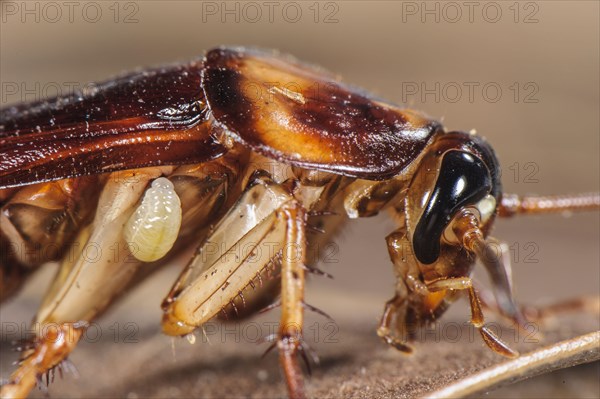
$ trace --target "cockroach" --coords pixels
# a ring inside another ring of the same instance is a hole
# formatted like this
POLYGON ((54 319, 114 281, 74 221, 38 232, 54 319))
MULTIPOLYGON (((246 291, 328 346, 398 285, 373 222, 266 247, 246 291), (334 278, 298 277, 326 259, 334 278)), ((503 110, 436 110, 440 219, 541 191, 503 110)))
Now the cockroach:
POLYGON ((217 48, 188 63, 134 73, 67 96, 4 108, 0 113, 1 291, 3 300, 16 292, 24 278, 44 262, 60 260, 59 270, 35 318, 35 326, 54 326, 40 330, 2 390, 2 397, 25 397, 39 378, 65 360, 86 328, 120 293, 194 243, 200 246, 163 302, 163 333, 184 337, 223 312, 249 313, 278 298, 282 314, 275 342, 290 398, 305 397, 298 355, 306 355, 303 334, 305 273, 315 271, 320 249, 348 218, 369 217, 387 209, 397 221, 397 229, 385 238, 397 279, 394 298, 387 302, 376 334, 401 352, 412 352, 410 341, 420 327, 438 318, 462 290, 469 294, 472 324, 492 351, 511 358, 519 354, 503 342, 485 324, 482 305, 470 275, 478 259, 490 275, 500 312, 520 326, 527 321, 512 295, 509 266, 499 244, 489 235, 496 216, 600 209, 600 194, 547 197, 525 197, 503 194, 498 160, 490 144, 477 134, 445 130, 441 124, 416 111, 395 107, 341 82, 332 74, 275 52, 244 48, 217 48), (104 250, 92 262, 83 251, 87 244, 104 250), (265 278, 273 269, 280 273, 280 279, 265 278), (274 243, 271 251, 259 250, 266 243, 274 243))

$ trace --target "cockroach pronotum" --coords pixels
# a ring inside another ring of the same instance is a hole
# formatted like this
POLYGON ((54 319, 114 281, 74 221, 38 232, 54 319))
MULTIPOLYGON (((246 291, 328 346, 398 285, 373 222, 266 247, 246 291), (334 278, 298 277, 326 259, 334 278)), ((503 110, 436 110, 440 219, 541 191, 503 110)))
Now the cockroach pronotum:
POLYGON ((134 73, 71 95, 4 108, 0 113, 1 299, 15 294, 24 279, 43 263, 59 260, 60 268, 35 318, 35 326, 54 325, 38 335, 23 354, 19 367, 2 388, 2 397, 24 397, 42 375, 61 364, 75 347, 85 328, 124 290, 192 244, 201 245, 162 303, 164 334, 186 336, 223 311, 250 312, 270 303, 281 306, 281 319, 274 341, 291 398, 305 396, 298 356, 306 351, 302 337, 305 273, 321 271, 315 267, 322 244, 349 218, 368 217, 387 209, 397 221, 397 228, 386 239, 397 280, 395 295, 386 305, 376 334, 401 352, 411 352, 410 339, 419 327, 438 318, 463 290, 469 294, 472 323, 490 349, 509 358, 519 355, 485 326, 481 303, 470 276, 477 259, 482 263, 491 277, 499 311, 521 327, 527 320, 511 293, 510 270, 500 244, 488 235, 496 216, 600 209, 599 194, 547 197, 525 197, 503 194, 498 160, 487 140, 475 134, 445 130, 441 124, 414 110, 398 108, 345 85, 329 73, 277 53, 241 48, 217 48, 188 63, 134 73), (65 255, 74 242, 123 249, 116 258, 113 251, 106 251, 92 264, 82 254, 83 244, 70 256, 65 255), (242 246, 253 249, 244 256, 223 256, 242 246), (276 243, 272 252, 253 250, 265 242, 276 243), (282 278, 266 280, 266 273, 276 269, 282 278))

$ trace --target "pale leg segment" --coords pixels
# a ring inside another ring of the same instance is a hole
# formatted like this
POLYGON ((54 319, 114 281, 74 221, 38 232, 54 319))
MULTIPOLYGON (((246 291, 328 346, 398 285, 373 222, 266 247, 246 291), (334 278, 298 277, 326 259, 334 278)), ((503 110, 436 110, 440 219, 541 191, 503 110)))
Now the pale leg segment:
POLYGON ((41 376, 60 364, 75 348, 89 321, 93 320, 127 284, 141 263, 135 260, 127 250, 127 245, 122 233, 122 227, 145 190, 146 183, 162 174, 159 168, 149 168, 137 173, 134 180, 109 179, 100 197, 97 212, 93 223, 79 232, 73 244, 74 251, 70 252, 63 258, 58 272, 34 320, 34 325, 37 335, 30 350, 24 352, 19 367, 0 391, 1 398, 26 397, 41 376), (100 248, 98 257, 91 257, 88 251, 92 248, 100 248), (122 249, 120 253, 112 252, 109 248, 122 249))
POLYGON ((297 201, 292 201, 284 205, 278 212, 278 217, 284 221, 286 227, 282 260, 282 271, 281 275, 282 281, 281 306, 282 311, 277 344, 279 351, 280 362, 285 375, 290 398, 304 398, 303 379, 297 356, 302 341, 305 276, 304 264, 306 251, 306 239, 305 235, 306 217, 306 212, 297 201))
POLYGON ((163 331, 170 335, 187 335, 223 311, 225 306, 232 306, 261 283, 264 270, 276 259, 280 258, 281 276, 281 323, 278 330, 276 344, 279 351, 279 358, 285 377, 290 398, 304 398, 303 378, 297 355, 303 349, 302 342, 306 247, 306 210, 288 191, 265 174, 260 174, 251 181, 238 201, 217 225, 180 277, 163 303, 163 331))

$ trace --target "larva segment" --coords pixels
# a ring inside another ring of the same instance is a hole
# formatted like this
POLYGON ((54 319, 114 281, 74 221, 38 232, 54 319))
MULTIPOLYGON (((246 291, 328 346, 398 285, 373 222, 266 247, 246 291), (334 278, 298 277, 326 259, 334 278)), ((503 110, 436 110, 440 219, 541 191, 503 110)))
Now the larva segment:
POLYGON ((172 183, 167 178, 159 177, 152 182, 151 187, 147 190, 141 203, 127 222, 124 232, 125 238, 128 243, 135 258, 144 262, 156 261, 166 255, 173 246, 178 236, 182 218, 181 203, 172 183))

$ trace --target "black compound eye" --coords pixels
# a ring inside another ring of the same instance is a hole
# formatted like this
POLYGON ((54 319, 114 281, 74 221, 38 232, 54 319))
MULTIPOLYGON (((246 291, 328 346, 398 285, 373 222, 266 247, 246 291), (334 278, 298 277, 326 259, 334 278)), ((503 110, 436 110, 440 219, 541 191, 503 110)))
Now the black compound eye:
POLYGON ((437 181, 423 213, 416 227, 413 237, 413 247, 416 258, 423 264, 431 264, 439 258, 441 235, 456 213, 463 207, 475 204, 486 196, 492 190, 492 180, 488 169, 482 160, 470 153, 454 150, 446 153, 442 160, 437 181))

